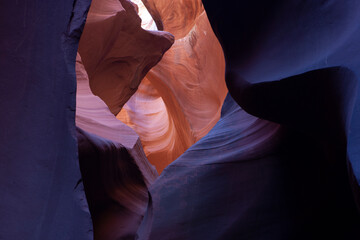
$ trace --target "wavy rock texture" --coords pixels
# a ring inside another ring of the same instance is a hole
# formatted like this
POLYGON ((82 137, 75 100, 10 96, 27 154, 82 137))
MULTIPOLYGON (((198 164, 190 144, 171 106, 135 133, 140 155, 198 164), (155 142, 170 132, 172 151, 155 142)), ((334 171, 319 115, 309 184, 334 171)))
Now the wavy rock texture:
POLYGON ((159 0, 144 0, 143 2, 149 11, 157 25, 160 30, 165 30, 170 32, 174 35, 176 39, 180 39, 186 36, 192 29, 196 24, 196 20, 204 11, 204 9, 201 0, 196 0, 192 1, 188 0, 177 0, 173 1, 159 0))
POLYGON ((79 128, 77 132, 78 141, 80 166, 86 194, 93 221, 95 239, 117 239, 123 237, 133 237, 146 209, 148 200, 148 186, 157 178, 157 173, 154 167, 150 165, 144 153, 138 136, 133 130, 117 119, 110 111, 106 104, 98 97, 93 95, 90 89, 88 76, 82 63, 80 55, 78 53, 76 64, 77 88, 76 124, 79 128))
POLYGON ((157 176, 157 172, 148 162, 137 134, 114 116, 128 99, 136 90, 147 71, 161 59, 162 55, 173 43, 172 35, 165 32, 150 32, 141 28, 140 19, 136 12, 137 6, 128 1, 93 1, 80 43, 77 59, 77 78, 78 82, 76 120, 79 149, 79 157, 86 195, 93 221, 95 239, 116 239, 126 237, 132 239, 146 209, 148 198, 147 188, 157 176))
POLYGON ((162 60, 149 72, 135 94, 124 107, 117 117, 125 123, 132 127, 139 135, 149 161, 156 166, 159 172, 184 152, 197 141, 207 134, 216 123, 220 116, 221 107, 227 92, 224 80, 224 68, 225 64, 222 49, 212 30, 200 1, 160 1, 152 2, 148 1, 144 3, 155 7, 150 12, 161 18, 155 20, 159 24, 160 19, 164 30, 172 33, 175 37, 175 43, 164 56, 162 60))
POLYGON ((360 218, 349 181, 349 176, 354 176, 351 168, 347 169, 346 160, 346 149, 342 110, 348 108, 349 97, 343 93, 353 94, 356 80, 352 72, 341 68, 332 68, 307 73, 272 83, 256 85, 250 90, 246 91, 242 104, 246 110, 262 117, 274 120, 279 112, 287 112, 288 118, 282 118, 283 123, 278 124, 250 115, 240 108, 232 98, 228 96, 223 107, 221 119, 208 134, 167 167, 150 189, 152 200, 146 216, 138 232, 140 239, 303 239, 309 236, 313 238, 356 239, 360 236, 359 228, 360 218), (323 123, 326 118, 326 128, 333 130, 324 132, 317 127, 317 123, 323 123), (325 82, 329 87, 324 90, 325 82))
MULTIPOLYGON (((140 239, 304 239, 310 237, 314 239, 326 238, 333 239, 358 239, 360 235, 359 186, 355 179, 353 164, 347 161, 347 151, 355 150, 347 146, 348 132, 358 87, 359 61, 350 52, 360 56, 359 45, 354 43, 359 39, 359 3, 354 1, 328 1, 316 2, 292 1, 224 2, 204 0, 211 24, 223 46, 226 60, 226 80, 231 96, 227 98, 221 119, 208 134, 167 167, 150 189, 152 197, 147 214, 138 232, 140 239), (350 55, 345 60, 346 52, 350 55), (331 20, 337 18, 336 24, 331 20)), ((152 11, 154 16, 161 16, 154 0, 152 11)), ((355 167, 359 158, 354 158, 355 167)), ((352 127, 359 125, 353 122, 352 127)))
POLYGON ((92 239, 93 232, 96 239, 106 240, 115 239, 251 239, 255 240, 304 239, 359 239, 360 161, 360 97, 356 95, 360 73, 360 2, 355 0, 311 1, 226 1, 204 0, 204 8, 199 0, 145 0, 137 6, 126 0, 94 0, 80 44, 77 62, 78 91, 75 120, 75 55, 89 5, 88 1, 3 1, 1 12, 1 68, 0 107, 2 111, 0 135, 0 239, 92 239), (156 182, 157 172, 147 161, 146 155, 160 173, 166 167, 156 182), (82 182, 77 161, 76 134, 82 182), (137 11, 145 20, 141 24, 137 11), (143 28, 169 32, 149 31, 143 28), (229 89, 228 96, 224 79, 229 89))

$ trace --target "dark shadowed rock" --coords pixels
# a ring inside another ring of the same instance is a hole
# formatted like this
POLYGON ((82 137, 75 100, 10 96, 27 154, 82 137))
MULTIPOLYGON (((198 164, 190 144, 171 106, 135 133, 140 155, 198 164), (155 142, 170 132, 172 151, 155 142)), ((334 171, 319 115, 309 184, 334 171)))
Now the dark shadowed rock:
MULTIPOLYGON (((308 132, 296 127, 297 121, 282 125, 269 122, 247 114, 243 109, 239 108, 232 98, 228 96, 223 107, 222 117, 210 133, 194 145, 166 169, 150 189, 152 200, 146 216, 138 232, 140 239, 275 239, 358 239, 360 218, 348 178, 354 176, 351 168, 347 170, 346 153, 346 145, 343 138, 331 135, 322 137, 321 133, 314 131, 308 132)), ((322 76, 322 72, 306 74, 296 77, 305 79, 314 75, 322 76)), ((283 84, 293 79, 287 79, 272 85, 283 84)), ((265 86, 264 91, 274 89, 265 86)), ((307 87, 298 89, 300 92, 309 88, 307 87)), ((299 109, 298 114, 306 114, 299 109)), ((259 101, 260 105, 269 103, 259 101)), ((285 102, 292 99, 284 99, 285 102)), ((325 75, 329 72, 324 70, 325 75)))
POLYGON ((0 239, 9 240, 21 239, 62 240, 76 239, 83 240, 92 239, 92 226, 82 185, 79 181, 81 177, 77 157, 77 147, 75 133, 75 95, 76 91, 75 60, 79 38, 90 3, 89 1, 5 1, 1 2, 0 71, 0 107, 3 112, 0 123, 0 239))

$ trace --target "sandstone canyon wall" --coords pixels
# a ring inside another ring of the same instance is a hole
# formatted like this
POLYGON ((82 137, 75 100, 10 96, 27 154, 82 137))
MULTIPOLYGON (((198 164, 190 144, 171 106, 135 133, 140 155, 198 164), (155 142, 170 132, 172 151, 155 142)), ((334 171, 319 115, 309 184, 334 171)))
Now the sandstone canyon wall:
POLYGON ((151 16, 140 0, 136 6, 129 1, 110 1, 94 0, 91 6, 80 42, 76 68, 78 85, 77 96, 76 125, 78 126, 79 158, 88 202, 93 219, 95 239, 113 239, 119 237, 132 236, 145 212, 148 200, 147 189, 157 176, 147 160, 154 164, 160 172, 193 144, 207 134, 219 119, 221 106, 227 92, 224 80, 224 60, 222 51, 218 41, 212 31, 201 3, 187 5, 185 11, 199 11, 191 19, 187 19, 182 5, 177 4, 161 14, 170 16, 172 10, 179 11, 177 27, 170 28, 175 22, 173 18, 162 23, 166 30, 173 30, 175 37, 167 32, 157 31, 157 27, 151 16), (162 56, 162 60, 153 69, 149 69, 159 61, 162 56), (181 28, 187 23, 186 32, 181 28), (120 150, 125 153, 116 155, 120 150), (141 25, 138 13, 142 19, 141 25), (211 54, 205 54, 212 49, 211 54))
POLYGON ((88 1, 28 1, 2 2, 1 27, 0 89, 2 116, 0 122, 1 153, 0 158, 0 239, 145 239, 255 239, 358 239, 360 235, 360 180, 360 97, 357 93, 360 73, 360 3, 354 0, 316 1, 283 1, 141 0, 98 0, 88 1))
POLYGON ((231 94, 224 105, 222 118, 208 134, 167 167, 150 189, 152 200, 146 216, 138 232, 141 239, 303 239, 307 238, 356 239, 360 236, 359 199, 359 183, 354 179, 357 172, 359 143, 356 131, 359 112, 355 111, 352 118, 353 108, 358 103, 359 49, 359 4, 354 1, 328 1, 322 2, 288 1, 221 2, 205 0, 204 4, 213 28, 222 44, 226 60, 226 82, 231 94), (347 144, 350 130, 352 130, 351 145, 347 144), (353 158, 348 161, 348 151, 353 158))
MULTIPOLYGON (((161 61, 146 76, 141 85, 140 81, 144 75, 159 58, 158 54, 167 50, 173 40, 171 35, 165 32, 153 31, 146 31, 140 28, 140 19, 132 9, 134 16, 126 17, 120 3, 115 1, 117 8, 111 5, 111 1, 94 1, 90 11, 79 49, 81 55, 89 76, 91 88, 94 94, 102 98, 114 114, 122 121, 130 126, 139 134, 146 154, 150 162, 155 165, 160 173, 170 163, 178 157, 188 148, 207 133, 219 119, 221 106, 227 92, 224 80, 224 62, 222 50, 212 30, 200 1, 193 3, 189 1, 184 4, 173 2, 170 6, 165 2, 159 2, 161 9, 165 8, 159 15, 164 30, 174 34, 175 40, 174 44, 166 53, 161 61), (111 9, 113 13, 102 10, 98 7, 111 9), (195 13, 190 16, 183 12, 195 13), (131 26, 126 22, 135 22, 131 26), (136 94, 130 98, 138 88, 136 94)), ((150 30, 158 27, 150 25, 150 30)))
POLYGON ((3 113, 0 122, 0 239, 92 239, 91 219, 83 190, 77 154, 77 147, 75 131, 75 100, 76 89, 75 58, 80 36, 85 20, 90 1, 74 1, 1 1, 0 72, 0 103, 3 113))

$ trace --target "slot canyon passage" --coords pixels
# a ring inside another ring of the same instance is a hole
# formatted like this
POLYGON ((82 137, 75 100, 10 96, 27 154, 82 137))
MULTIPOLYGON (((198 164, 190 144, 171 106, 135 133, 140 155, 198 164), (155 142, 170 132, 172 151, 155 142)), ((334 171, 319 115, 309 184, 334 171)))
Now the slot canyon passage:
POLYGON ((359 91, 360 61, 360 0, 225 1, 203 0, 94 0, 33 1, 17 0, 1 2, 0 71, 0 104, 2 112, 0 123, 0 240, 91 240, 146 239, 159 240, 225 240, 360 239, 360 98, 359 91))

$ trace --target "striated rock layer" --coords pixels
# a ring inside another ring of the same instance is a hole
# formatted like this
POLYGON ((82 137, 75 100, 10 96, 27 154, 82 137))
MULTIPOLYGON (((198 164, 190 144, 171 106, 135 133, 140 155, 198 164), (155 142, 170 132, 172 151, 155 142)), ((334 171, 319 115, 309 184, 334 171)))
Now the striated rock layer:
POLYGON ((348 109, 349 100, 343 93, 353 94, 356 80, 350 70, 339 68, 334 68, 311 72, 272 83, 257 85, 246 92, 242 104, 246 110, 264 118, 275 120, 277 113, 287 111, 288 118, 283 118, 280 125, 248 114, 228 95, 223 107, 221 119, 209 133, 166 168, 150 189, 152 198, 145 218, 138 232, 139 239, 304 239, 311 235, 313 239, 325 238, 336 239, 358 239, 360 218, 349 181, 349 176, 354 176, 351 167, 347 170, 345 136, 341 109, 348 109), (325 126, 333 130, 324 132, 320 129, 312 129, 311 125, 328 118, 325 113, 333 113, 333 119, 325 126), (328 84, 329 88, 323 89, 323 83, 328 84), (293 113, 287 106, 295 107, 293 113), (307 118, 309 113, 315 118, 307 118))
POLYGON ((90 3, 84 0, 72 1, 48 1, 44 2, 3 2, 1 19, 0 105, 3 115, 0 120, 0 190, 0 239, 93 239, 109 240, 114 239, 267 239, 359 239, 360 216, 358 211, 360 198, 359 175, 360 98, 356 93, 360 71, 360 3, 354 0, 340 1, 224 1, 204 0, 204 5, 198 0, 133 0, 93 0, 80 44, 76 67, 78 89, 75 109, 75 54, 90 3), (147 158, 161 171, 166 168, 159 178, 147 158), (228 96, 225 81, 230 91, 228 96))
MULTIPOLYGON (((138 232, 139 239, 318 239, 358 239, 360 235, 359 186, 355 180, 354 169, 347 159, 347 143, 349 128, 358 86, 359 58, 349 55, 345 60, 342 51, 352 52, 358 56, 360 52, 355 40, 359 38, 359 4, 354 1, 338 1, 312 2, 296 1, 254 2, 244 1, 219 3, 219 1, 204 0, 211 24, 223 46, 226 60, 226 82, 232 97, 228 96, 224 105, 221 119, 210 132, 165 169, 150 190, 152 196, 146 216, 138 232), (337 19, 336 24, 331 25, 333 17, 337 19)), ((356 167, 358 158, 353 159, 356 167)), ((352 127, 359 125, 353 122, 352 127)))
POLYGON ((121 237, 134 235, 146 209, 148 198, 148 194, 147 187, 157 178, 157 173, 154 167, 149 164, 143 150, 138 136, 132 129, 116 119, 107 106, 100 98, 93 95, 90 89, 88 77, 83 65, 79 54, 78 53, 76 65, 77 88, 76 124, 78 128, 77 132, 80 164, 86 195, 93 221, 95 239, 116 239, 121 237))
POLYGON ((155 165, 160 172, 169 164, 178 157, 192 145, 208 133, 218 120, 220 116, 221 107, 227 92, 224 77, 225 64, 222 49, 210 26, 205 12, 200 1, 155 1, 144 1, 145 5, 150 4, 150 13, 159 17, 155 20, 157 25, 161 25, 163 30, 171 32, 175 37, 175 43, 166 53, 163 58, 146 76, 140 88, 124 107, 117 118, 132 127, 139 135, 150 163, 155 165))
POLYGON ((77 81, 78 85, 77 94, 76 121, 80 166, 86 194, 93 222, 95 239, 107 240, 105 239, 133 238, 137 228, 145 212, 148 200, 148 187, 158 175, 155 168, 149 164, 138 136, 134 131, 114 116, 128 99, 136 90, 141 80, 150 68, 160 60, 164 51, 172 45, 172 34, 164 32, 150 32, 141 28, 140 19, 136 12, 137 7, 129 1, 93 1, 80 43, 76 66, 77 81))

